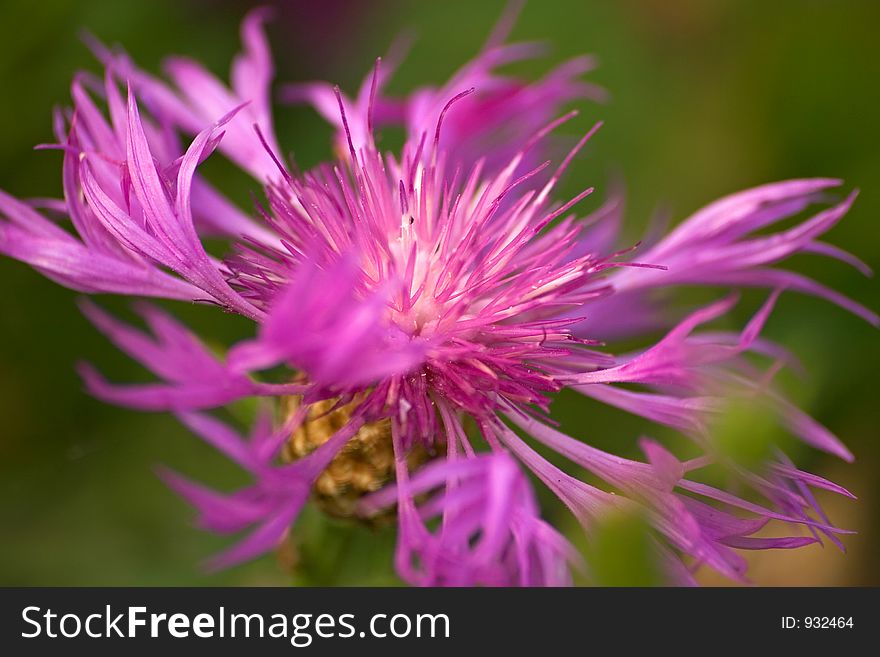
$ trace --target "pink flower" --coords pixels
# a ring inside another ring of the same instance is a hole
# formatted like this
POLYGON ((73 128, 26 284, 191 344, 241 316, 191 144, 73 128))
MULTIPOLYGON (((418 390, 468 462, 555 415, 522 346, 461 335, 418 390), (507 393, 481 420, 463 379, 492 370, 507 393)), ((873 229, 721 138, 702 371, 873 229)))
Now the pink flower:
POLYGON ((385 99, 380 64, 353 101, 327 85, 311 84, 287 90, 287 97, 310 101, 339 128, 340 157, 301 174, 289 171, 280 158, 268 99, 272 66, 260 27, 263 13, 251 13, 243 24, 244 53, 236 59, 229 89, 193 62, 172 62, 173 87, 140 71, 125 55, 97 48, 108 70, 103 83, 82 75, 73 83, 74 112, 57 118, 67 212, 76 236, 6 194, 0 195, 0 252, 27 262, 63 285, 79 290, 210 302, 255 320, 255 336, 218 357, 168 315, 147 305, 141 308, 153 336, 124 325, 88 303, 84 312, 119 348, 151 369, 159 382, 116 386, 85 365, 82 376, 96 397, 134 408, 175 411, 191 429, 246 470, 255 483, 232 494, 220 494, 172 474, 168 483, 198 508, 201 527, 223 533, 252 532, 212 564, 226 567, 271 549, 281 541, 316 485, 359 440, 393 450, 393 467, 373 484, 389 486, 360 499, 356 510, 366 516, 396 506, 400 530, 396 563, 401 576, 415 584, 559 585, 571 582, 569 566, 581 562, 574 549, 541 518, 522 464, 562 500, 589 533, 594 521, 618 509, 639 509, 652 522, 657 553, 674 583, 692 583, 691 568, 704 564, 732 578, 745 577, 739 549, 794 548, 842 534, 815 503, 811 487, 850 494, 822 478, 800 471, 783 455, 749 472, 714 449, 710 427, 732 396, 764 403, 793 434, 815 447, 851 460, 852 456, 835 436, 771 389, 772 374, 791 359, 785 350, 759 337, 780 293, 787 288, 826 298, 877 325, 877 315, 831 289, 774 265, 791 254, 807 252, 860 263, 820 239, 848 210, 855 195, 786 231, 755 233, 820 201, 836 181, 821 179, 775 183, 729 197, 697 213, 632 261, 612 246, 617 215, 615 200, 582 221, 574 210, 592 187, 565 201, 554 200, 555 185, 598 124, 555 166, 536 157, 542 141, 570 115, 554 120, 561 104, 596 91, 576 78, 588 67, 583 60, 563 66, 536 83, 500 78, 496 66, 534 53, 532 46, 502 45, 507 28, 499 29, 478 57, 441 89, 424 89, 401 101, 385 99), (642 441, 648 462, 625 460, 551 428, 550 401, 565 387, 683 432, 704 455, 683 462, 653 441, 642 441), (619 354, 592 336, 646 333, 660 328, 650 292, 685 285, 769 288, 771 296, 740 333, 703 330, 735 305, 735 295, 694 310, 656 342, 633 354, 619 354), (198 166, 216 149, 266 185, 267 206, 250 218, 198 175, 198 166), (286 414, 277 428, 263 415, 247 440, 205 411, 254 395, 278 400, 286 414), (742 498, 692 479, 691 473, 712 464, 723 467, 739 488, 748 487, 760 500, 742 498), (291 436, 314 434, 321 419, 333 416, 339 425, 289 463, 278 458, 291 436), (381 155, 372 140, 375 126, 402 122, 409 136, 400 154, 381 155), (597 483, 589 485, 550 463, 533 448, 539 442, 595 475, 597 483), (809 536, 754 537, 768 521, 807 529, 809 536), (228 237, 232 253, 221 262, 202 245, 207 234, 228 237), (177 128, 194 136, 185 150, 176 141, 177 128), (92 94, 104 96, 109 120, 94 105, 92 94), (771 359, 763 370, 749 354, 771 359), (118 82, 128 83, 127 103, 118 82))

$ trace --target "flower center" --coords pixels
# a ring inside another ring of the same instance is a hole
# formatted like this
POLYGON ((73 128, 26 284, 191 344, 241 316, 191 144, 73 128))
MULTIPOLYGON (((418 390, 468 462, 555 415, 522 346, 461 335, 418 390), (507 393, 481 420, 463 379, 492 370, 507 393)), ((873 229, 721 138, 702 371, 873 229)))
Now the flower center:
MULTIPOLYGON (((344 518, 357 518, 356 507, 361 497, 382 487, 394 479, 395 466, 390 419, 386 418, 364 424, 340 451, 316 480, 312 492, 313 500, 327 515, 344 518)), ((284 460, 293 462, 313 452, 350 421, 360 399, 335 408, 338 399, 327 399, 310 405, 306 420, 292 434, 282 453, 284 460)), ((411 450, 408 459, 410 469, 417 468, 431 458, 423 447, 417 446, 411 450)), ((287 399, 287 412, 292 413, 299 409, 300 398, 292 397, 287 399)))

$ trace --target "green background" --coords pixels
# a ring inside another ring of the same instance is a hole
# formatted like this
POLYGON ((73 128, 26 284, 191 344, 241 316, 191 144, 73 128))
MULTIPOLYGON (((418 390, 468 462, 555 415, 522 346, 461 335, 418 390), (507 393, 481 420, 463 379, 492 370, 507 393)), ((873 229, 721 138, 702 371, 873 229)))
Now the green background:
MULTIPOLYGON (((836 176, 863 190, 853 210, 829 239, 880 267, 880 161, 878 157, 880 90, 879 3, 850 1, 536 0, 526 6, 513 38, 551 42, 549 60, 520 68, 535 76, 550 64, 583 52, 598 54, 602 67, 589 77, 609 89, 613 97, 605 106, 588 105, 567 131, 575 134, 603 117, 605 126, 573 169, 561 191, 574 192, 591 183, 602 191, 616 175, 627 184, 628 239, 637 240, 650 215, 661 208, 677 221, 721 195, 769 181, 800 176, 836 176)), ((158 481, 152 467, 161 463, 222 486, 240 483, 240 474, 170 418, 106 406, 86 396, 72 366, 85 357, 121 381, 141 376, 137 367, 118 354, 85 322, 75 307, 75 296, 18 263, 1 259, 2 300, 0 316, 0 585, 94 585, 281 584, 290 580, 289 569, 272 555, 242 567, 208 576, 195 565, 227 542, 192 529, 189 509, 158 481)), ((51 107, 67 103, 70 78, 77 69, 99 70, 78 36, 86 28, 107 42, 121 42, 140 64, 156 72, 163 54, 193 55, 223 76, 238 45, 237 28, 248 3, 181 0, 49 2, 5 0, 0 8, 0 187, 20 197, 60 195, 60 156, 30 150, 34 144, 51 141, 51 107)), ((766 584, 880 584, 878 377, 880 351, 877 330, 822 301, 786 294, 768 325, 767 334, 793 347, 808 365, 808 377, 782 379, 789 394, 846 441, 859 460, 850 466, 803 448, 793 448, 800 465, 841 482, 859 496, 859 502, 828 498, 833 520, 860 533, 846 539, 850 554, 843 556, 831 547, 752 555, 754 581, 766 584)), ((328 78, 353 91, 373 61, 403 29, 414 28, 418 41, 390 88, 398 93, 443 80, 478 50, 504 3, 496 1, 346 2, 283 2, 270 34, 281 81, 328 78)), ((394 584, 389 565, 393 535, 326 521, 309 508, 298 527, 300 561, 293 580, 308 584, 394 584)), ((641 432, 666 435, 631 417, 565 394, 554 407, 565 429, 604 448, 631 455, 641 432)), ((625 526, 612 529, 591 549, 603 583, 639 583, 640 543, 625 526)), ((279 137, 304 165, 328 155, 330 132, 308 109, 278 109, 279 137)), ((880 308, 876 283, 839 264, 803 257, 791 264, 876 309, 880 308)), ((249 322, 180 303, 174 310, 210 339, 226 343, 249 334, 249 322)), ((255 185, 221 162, 210 161, 209 176, 244 204, 255 185)), ((742 323, 764 295, 749 293, 730 324, 742 323)), ((748 417, 724 428, 738 437, 757 434, 748 417)), ((574 534, 573 524, 548 501, 548 514, 574 534)), ((125 303, 108 297, 102 304, 123 312, 125 303)))

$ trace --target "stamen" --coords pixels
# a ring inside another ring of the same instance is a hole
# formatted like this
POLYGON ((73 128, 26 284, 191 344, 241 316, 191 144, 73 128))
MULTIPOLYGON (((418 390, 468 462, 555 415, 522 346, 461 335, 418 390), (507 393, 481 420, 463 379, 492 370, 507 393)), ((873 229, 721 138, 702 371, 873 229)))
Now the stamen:
POLYGON ((266 152, 270 157, 287 183, 292 183, 292 178, 286 167, 280 160, 278 156, 274 152, 265 137, 257 123, 251 124, 259 139, 261 144, 266 152))
POLYGON ((373 138, 373 117, 375 98, 377 90, 381 61, 381 57, 377 57, 372 77, 370 95, 367 114, 367 131, 370 137, 373 138))
POLYGON ((449 100, 444 107, 439 116, 435 132, 434 141, 434 157, 436 157, 438 149, 441 127, 446 114, 453 104, 475 92, 475 87, 472 87, 458 94, 449 100))
POLYGON ((336 97, 340 112, 341 119, 349 148, 351 157, 352 165, 356 167, 357 161, 356 152, 354 147, 351 133, 346 115, 341 91, 338 85, 334 85, 333 90, 336 97))

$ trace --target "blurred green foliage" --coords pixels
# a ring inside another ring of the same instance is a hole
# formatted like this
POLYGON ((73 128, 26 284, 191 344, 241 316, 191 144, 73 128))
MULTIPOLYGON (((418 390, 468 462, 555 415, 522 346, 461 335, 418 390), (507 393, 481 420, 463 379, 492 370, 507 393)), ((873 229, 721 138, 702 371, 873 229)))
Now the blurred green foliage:
POLYGON ((651 540, 649 524, 642 516, 629 512, 616 512, 605 517, 591 527, 589 540, 584 551, 587 565, 586 582, 596 586, 657 586, 663 584, 662 572, 656 558, 656 552, 651 540))
MULTIPOLYGON (((607 106, 585 105, 580 117, 566 128, 573 135, 602 117, 606 124, 571 171, 563 191, 576 192, 589 182, 602 191, 614 175, 627 183, 628 239, 637 240, 654 210, 667 208, 675 222, 718 196, 767 181, 800 176, 838 176, 864 191, 850 215, 830 236, 833 242, 880 266, 878 124, 880 53, 876 39, 880 2, 848 0, 716 0, 533 1, 524 11, 513 37, 551 42, 550 63, 588 51, 599 56, 602 67, 590 77, 612 91, 607 106)), ((0 516, 6 539, 0 543, 0 584, 81 584, 283 584, 292 577, 272 556, 224 573, 205 575, 195 564, 228 542, 192 529, 187 508, 153 475, 152 466, 160 462, 223 487, 242 483, 241 475, 167 416, 141 414, 100 404, 85 395, 73 370, 74 361, 87 357, 123 381, 142 373, 103 341, 74 308, 75 297, 22 265, 2 259, 0 269, 6 292, 0 319, 0 516)), ((31 152, 33 144, 51 141, 51 108, 67 102, 69 80, 76 70, 98 70, 78 34, 85 28, 107 42, 121 42, 143 66, 156 71, 163 54, 191 54, 223 75, 237 46, 237 23, 249 3, 157 0, 152 2, 8 0, 0 5, 0 186, 19 197, 60 195, 60 160, 57 154, 31 152)), ((835 584, 880 584, 877 477, 880 455, 876 377, 880 354, 876 330, 818 300, 786 294, 769 323, 766 334, 792 347, 808 366, 808 377, 782 376, 785 389, 849 444, 859 461, 845 468, 801 445, 791 449, 804 468, 833 475, 863 499, 847 503, 845 523, 860 533, 847 539, 852 555, 833 558, 835 584)), ((330 79, 351 90, 402 29, 414 26, 419 39, 390 88, 398 92, 443 80, 480 47, 504 2, 407 2, 400 0, 313 3, 283 2, 271 33, 281 80, 330 79)), ((391 567, 392 534, 331 523, 309 509, 298 529, 294 581, 303 584, 383 584, 396 582, 391 567)), ((620 412, 567 392, 553 407, 565 430, 602 448, 634 456, 637 436, 650 431, 684 453, 684 442, 620 412)), ((599 583, 645 583, 654 577, 641 555, 638 523, 622 522, 603 531, 588 552, 596 562, 599 583)), ((309 109, 283 109, 278 117, 281 140, 306 167, 328 156, 330 132, 309 109)), ((802 257, 794 266, 878 309, 877 283, 837 264, 802 257)), ((222 345, 248 334, 249 322, 207 309, 177 305, 174 311, 212 340, 222 345)), ((207 163, 208 175, 245 206, 254 185, 216 157, 207 163)), ((764 296, 748 293, 729 326, 742 325, 764 296)), ((580 530, 546 495, 548 513, 574 536, 580 530)), ((732 440, 751 431, 740 419, 724 429, 732 440)), ((109 298, 101 302, 116 312, 127 312, 124 302, 109 298)), ((523 64, 522 70, 538 75, 548 62, 523 64)), ((811 583, 814 572, 803 571, 793 583, 811 583)))
POLYGON ((793 443, 780 422, 778 414, 766 406, 749 399, 734 399, 725 404, 724 410, 711 427, 711 438, 713 446, 723 457, 748 469, 755 470, 759 469, 761 464, 774 457, 774 448, 779 448, 786 452, 790 451, 793 443))

